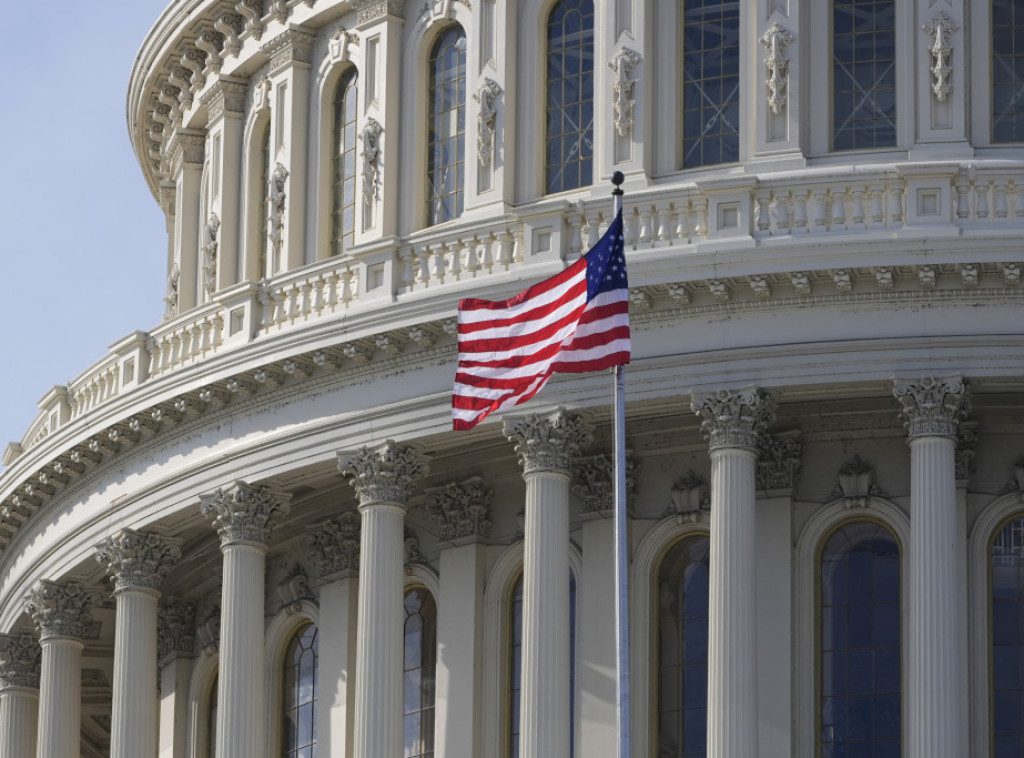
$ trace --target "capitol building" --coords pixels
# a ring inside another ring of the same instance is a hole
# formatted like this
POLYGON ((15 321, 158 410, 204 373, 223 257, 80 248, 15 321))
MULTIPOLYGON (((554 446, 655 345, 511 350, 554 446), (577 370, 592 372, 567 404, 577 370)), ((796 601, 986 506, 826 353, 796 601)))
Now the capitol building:
POLYGON ((611 173, 621 171, 633 358, 625 370, 632 758, 1021 758, 1024 738, 1024 0, 172 0, 141 45, 127 89, 127 129, 143 175, 166 220, 166 280, 163 323, 123 325, 127 334, 67 385, 40 389, 39 413, 27 431, 6 429, 0 477, 0 758, 614 758, 616 749, 611 376, 557 374, 537 397, 465 431, 451 431, 460 298, 506 299, 576 262, 613 222, 611 173))

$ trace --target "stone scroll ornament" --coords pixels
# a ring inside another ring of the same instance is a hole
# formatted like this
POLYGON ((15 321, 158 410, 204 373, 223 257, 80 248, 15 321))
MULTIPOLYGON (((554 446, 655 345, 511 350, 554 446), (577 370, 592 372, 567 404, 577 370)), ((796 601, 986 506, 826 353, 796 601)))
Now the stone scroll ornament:
POLYGON ((376 199, 381 149, 380 144, 380 137, 383 131, 383 126, 374 119, 370 118, 361 133, 363 165, 363 199, 364 205, 369 206, 376 199))
POLYGON ((930 71, 932 78, 932 91, 938 101, 945 101, 951 92, 951 75, 952 71, 951 60, 953 49, 949 42, 950 37, 960 28, 945 12, 940 12, 921 27, 930 37, 932 41, 929 47, 930 63, 930 71))
POLYGON ((479 109, 477 117, 478 125, 478 159, 481 167, 486 168, 491 165, 494 143, 497 108, 497 101, 502 92, 502 88, 493 80, 485 77, 477 92, 473 96, 475 101, 479 103, 479 109))
POLYGON ((765 59, 766 75, 767 102, 772 113, 777 114, 782 112, 786 105, 787 97, 787 80, 789 59, 783 56, 783 52, 794 39, 793 35, 776 21, 764 32, 759 41, 768 53, 765 59))
POLYGON ((622 46, 614 55, 607 65, 614 73, 612 87, 615 131, 619 137, 625 137, 630 134, 633 126, 633 111, 635 103, 634 95, 635 79, 632 74, 643 58, 638 52, 622 46))

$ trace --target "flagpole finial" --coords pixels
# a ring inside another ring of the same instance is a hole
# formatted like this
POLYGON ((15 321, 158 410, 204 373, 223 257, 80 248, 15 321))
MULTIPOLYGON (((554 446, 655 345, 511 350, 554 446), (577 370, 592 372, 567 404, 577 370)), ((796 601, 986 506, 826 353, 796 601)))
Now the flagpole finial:
POLYGON ((621 186, 624 182, 625 178, 623 173, 620 171, 614 171, 611 177, 611 183, 616 186, 612 193, 613 196, 619 196, 624 194, 621 186))

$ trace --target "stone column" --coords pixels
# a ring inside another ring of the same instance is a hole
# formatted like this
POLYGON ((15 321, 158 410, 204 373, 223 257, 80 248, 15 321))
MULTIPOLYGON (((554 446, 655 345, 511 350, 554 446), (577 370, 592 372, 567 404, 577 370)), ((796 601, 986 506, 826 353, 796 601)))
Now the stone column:
POLYGON ((375 449, 364 448, 354 453, 339 453, 339 470, 349 478, 357 494, 361 520, 360 571, 356 652, 356 699, 354 741, 354 758, 400 758, 403 754, 402 698, 403 688, 403 594, 405 557, 404 518, 409 487, 429 471, 425 460, 412 449, 389 441, 375 449))
POLYGON ((435 755, 450 758, 474 758, 482 753, 482 668, 481 664, 484 616, 483 601, 487 562, 486 539, 490 529, 489 511, 493 494, 478 477, 428 491, 428 508, 438 525, 441 540, 440 563, 441 583, 437 600, 441 612, 437 619, 436 733, 435 755))
POLYGON ((758 435, 774 420, 773 402, 754 387, 735 391, 723 390, 707 395, 693 395, 691 409, 701 418, 701 432, 709 442, 712 467, 710 544, 707 754, 709 758, 756 758, 758 751, 756 588, 757 584, 755 540, 755 483, 758 435))
POLYGON ((262 754, 265 748, 264 679, 264 592, 265 560, 271 534, 271 523, 274 518, 289 512, 291 495, 267 486, 258 487, 237 480, 230 488, 201 496, 201 512, 211 517, 220 537, 223 558, 216 750, 217 758, 249 758, 262 754))
POLYGON ((31 758, 36 755, 36 738, 39 704, 39 689, 41 649, 38 642, 31 634, 24 633, 17 636, 0 635, 0 758, 31 758))
POLYGON ((157 634, 159 586, 180 555, 180 540, 124 529, 97 547, 96 559, 104 565, 115 586, 116 610, 116 625, 114 648, 111 748, 109 758, 155 758, 157 745, 157 634))
POLYGON ((912 758, 954 758, 967 754, 967 711, 962 693, 966 685, 966 672, 963 660, 966 604, 957 572, 965 546, 958 521, 955 475, 955 448, 958 425, 970 409, 969 397, 961 377, 923 378, 918 381, 894 381, 894 394, 901 406, 901 416, 907 428, 911 455, 911 531, 908 555, 910 580, 909 603, 910 632, 907 647, 909 692, 906 701, 907 757, 912 758))
POLYGON ((561 409, 553 413, 505 419, 504 434, 514 443, 526 484, 524 547, 520 754, 521 758, 550 758, 569 755, 570 694, 569 605, 569 470, 572 458, 592 441, 591 433, 578 416, 561 409))
POLYGON ((28 595, 26 608, 38 628, 42 649, 37 749, 38 755, 48 758, 79 758, 81 734, 81 654, 84 647, 83 639, 97 635, 99 625, 90 615, 91 608, 99 602, 100 594, 74 583, 58 583, 44 580, 28 595))

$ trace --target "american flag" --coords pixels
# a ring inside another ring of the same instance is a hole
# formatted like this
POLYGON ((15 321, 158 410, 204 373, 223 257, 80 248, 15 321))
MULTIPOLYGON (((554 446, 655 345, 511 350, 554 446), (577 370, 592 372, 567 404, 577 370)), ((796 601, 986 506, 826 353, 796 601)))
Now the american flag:
POLYGON ((554 372, 573 373, 600 370, 630 362, 629 304, 621 211, 596 245, 587 254, 555 276, 534 285, 509 300, 499 302, 469 298, 460 301, 458 311, 458 362, 452 402, 454 430, 470 429, 494 411, 506 409, 522 403, 534 396, 554 372))

